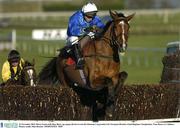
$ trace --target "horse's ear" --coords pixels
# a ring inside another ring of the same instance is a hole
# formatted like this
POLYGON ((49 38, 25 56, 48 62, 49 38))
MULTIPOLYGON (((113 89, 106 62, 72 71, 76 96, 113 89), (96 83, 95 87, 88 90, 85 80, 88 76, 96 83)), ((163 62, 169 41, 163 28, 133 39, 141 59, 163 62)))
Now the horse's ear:
POLYGON ((117 16, 118 14, 118 12, 116 11, 114 11, 117 16))
POLYGON ((116 19, 117 17, 117 12, 112 12, 114 11, 109 10, 110 16, 113 18, 111 19, 116 19))
POLYGON ((132 14, 126 17, 127 21, 129 21, 134 17, 135 13, 132 14))

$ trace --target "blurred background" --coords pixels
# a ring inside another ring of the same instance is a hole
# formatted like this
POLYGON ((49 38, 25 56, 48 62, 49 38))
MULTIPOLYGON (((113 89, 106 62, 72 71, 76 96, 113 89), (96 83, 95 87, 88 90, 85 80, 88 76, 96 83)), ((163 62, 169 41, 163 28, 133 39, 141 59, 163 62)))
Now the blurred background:
MULTIPOLYGON (((105 0, 90 0, 96 4, 99 10, 98 14, 102 19, 105 24, 109 18, 109 9, 124 13, 126 15, 136 13, 135 17, 131 20, 130 25, 131 26, 130 31, 128 45, 128 49, 125 55, 121 57, 121 71, 124 70, 128 72, 129 76, 126 82, 127 84, 148 83, 159 83, 161 76, 163 66, 162 62, 162 58, 166 53, 166 47, 167 43, 175 41, 180 41, 180 0, 105 0)), ((77 10, 79 10, 89 0, 0 0, 0 70, 2 69, 2 65, 7 58, 7 55, 10 49, 16 48, 21 54, 24 59, 30 60, 35 59, 37 72, 39 72, 46 62, 51 59, 48 57, 53 57, 57 55, 59 49, 65 45, 66 31, 69 17, 77 10)))

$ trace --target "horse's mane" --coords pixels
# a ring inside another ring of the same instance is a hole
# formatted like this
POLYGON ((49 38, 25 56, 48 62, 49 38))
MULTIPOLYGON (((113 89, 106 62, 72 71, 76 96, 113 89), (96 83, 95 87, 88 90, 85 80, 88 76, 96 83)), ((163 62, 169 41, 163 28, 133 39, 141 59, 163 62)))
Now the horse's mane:
MULTIPOLYGON (((105 26, 102 32, 100 33, 99 34, 97 39, 101 38, 105 33, 106 32, 113 21, 112 19, 108 21, 105 26)), ((118 17, 125 17, 123 13, 117 13, 118 17)))
POLYGON ((33 64, 26 60, 25 59, 24 66, 24 67, 31 66, 33 66, 33 64))
POLYGON ((96 39, 97 40, 101 38, 105 33, 108 29, 112 22, 113 21, 108 21, 103 29, 100 33, 95 33, 97 34, 96 39))
POLYGON ((125 15, 122 13, 117 13, 118 17, 124 17, 125 19, 125 15))

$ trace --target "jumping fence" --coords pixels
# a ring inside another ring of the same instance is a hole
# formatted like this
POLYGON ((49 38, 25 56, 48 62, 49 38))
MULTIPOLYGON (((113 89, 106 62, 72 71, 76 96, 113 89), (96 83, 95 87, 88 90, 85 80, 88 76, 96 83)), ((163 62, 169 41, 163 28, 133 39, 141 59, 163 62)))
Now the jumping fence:
MULTIPOLYGON (((168 55, 164 56, 162 61, 163 63, 163 69, 161 79, 161 83, 167 83, 176 84, 180 84, 180 51, 177 51, 177 52, 171 55, 168 55)), ((177 117, 180 117, 180 93, 180 89, 178 89, 178 95, 177 95, 179 98, 178 100, 178 104, 177 117)))
MULTIPOLYGON (((95 115, 104 120, 108 120, 110 119, 100 112, 104 110, 103 108, 95 110, 94 113, 92 111, 92 105, 96 102, 102 102, 104 96, 103 91, 99 92, 92 92, 85 90, 77 89, 73 90, 66 87, 48 87, 44 85, 42 85, 35 87, 11 86, 7 87, 0 87, 0 119, 3 120, 92 120, 92 114, 97 114, 95 115), (79 91, 82 93, 80 95, 75 91, 79 91)), ((144 84, 140 85, 125 85, 118 94, 115 103, 115 108, 112 120, 137 120, 156 119, 179 118, 179 107, 178 103, 179 97, 178 98, 179 89, 179 85, 171 84, 147 85, 144 84)))

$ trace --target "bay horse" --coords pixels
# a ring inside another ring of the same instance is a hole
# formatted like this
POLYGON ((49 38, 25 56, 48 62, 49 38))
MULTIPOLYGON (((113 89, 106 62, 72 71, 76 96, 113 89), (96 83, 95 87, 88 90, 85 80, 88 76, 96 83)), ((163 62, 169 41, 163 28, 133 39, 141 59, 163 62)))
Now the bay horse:
POLYGON ((118 93, 121 87, 123 80, 127 78, 127 72, 120 73, 120 64, 119 51, 124 53, 127 48, 128 35, 130 26, 129 21, 133 18, 134 14, 128 16, 124 16, 124 14, 118 14, 117 12, 109 11, 112 20, 107 23, 104 28, 99 37, 94 40, 88 40, 85 44, 80 41, 79 42, 85 61, 84 69, 78 71, 75 67, 75 64, 69 65, 67 62, 70 55, 67 54, 67 47, 62 48, 58 57, 55 57, 49 61, 39 74, 39 84, 55 84, 59 82, 62 86, 68 86, 70 85, 85 88, 88 90, 99 91, 107 87, 108 88, 107 99, 107 105, 110 104, 106 112, 111 118, 114 108, 115 95, 118 93))
POLYGON ((37 75, 34 67, 34 63, 30 63, 29 61, 25 61, 23 65, 22 65, 23 67, 20 73, 18 78, 20 79, 16 80, 10 80, 5 83, 0 84, 3 86, 16 85, 31 86, 36 86, 37 84, 37 75))

